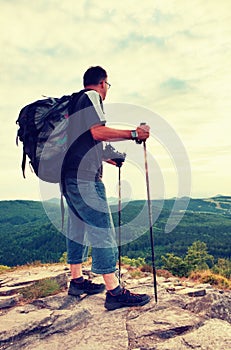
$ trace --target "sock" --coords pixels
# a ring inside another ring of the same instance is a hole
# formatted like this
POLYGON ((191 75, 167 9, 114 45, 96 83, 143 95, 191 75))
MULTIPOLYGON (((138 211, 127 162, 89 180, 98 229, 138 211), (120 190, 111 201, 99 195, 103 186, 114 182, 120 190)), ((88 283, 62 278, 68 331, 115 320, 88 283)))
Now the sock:
POLYGON ((112 296, 116 296, 120 294, 122 290, 121 286, 119 284, 117 287, 112 290, 108 290, 108 291, 112 296))
POLYGON ((71 280, 75 283, 83 283, 84 282, 84 278, 82 275, 81 277, 73 279, 71 280))

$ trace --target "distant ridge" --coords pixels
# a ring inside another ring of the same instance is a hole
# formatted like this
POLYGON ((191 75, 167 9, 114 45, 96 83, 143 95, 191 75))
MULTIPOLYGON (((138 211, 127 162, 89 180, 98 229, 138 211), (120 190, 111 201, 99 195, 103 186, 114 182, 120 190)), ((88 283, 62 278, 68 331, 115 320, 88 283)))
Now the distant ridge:
MULTIPOLYGON (((179 256, 185 255, 188 247, 194 242, 199 240, 207 244, 209 253, 216 259, 221 258, 230 259, 231 255, 231 196, 215 196, 210 198, 202 199, 190 198, 187 208, 181 221, 171 233, 165 233, 165 225, 171 213, 177 216, 181 216, 180 202, 186 200, 185 196, 177 200, 179 205, 175 206, 175 199, 152 200, 152 208, 154 220, 154 237, 156 248, 156 265, 161 267, 161 256, 167 253, 173 253, 179 256), (174 214, 172 212, 174 205, 174 214)), ((65 237, 50 221, 46 213, 51 214, 53 222, 61 222, 60 205, 60 198, 53 198, 44 202, 39 201, 23 200, 0 201, 0 265, 14 266, 39 261, 44 263, 51 262, 58 262, 62 255, 66 250, 65 237)), ((144 257, 149 263, 150 257, 150 240, 147 223, 147 210, 142 210, 146 200, 134 200, 123 204, 122 209, 122 234, 135 239, 122 246, 122 255, 126 255, 130 258, 144 257), (132 220, 139 215, 139 221, 134 224, 132 220), (142 211, 142 215, 138 214, 142 211)), ((118 226, 118 200, 112 197, 112 215, 116 226, 118 226)))

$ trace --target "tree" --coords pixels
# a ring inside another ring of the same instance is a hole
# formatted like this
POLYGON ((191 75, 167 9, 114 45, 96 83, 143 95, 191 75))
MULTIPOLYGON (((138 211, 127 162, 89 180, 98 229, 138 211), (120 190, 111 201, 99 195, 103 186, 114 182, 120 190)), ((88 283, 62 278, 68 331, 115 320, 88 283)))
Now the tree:
POLYGON ((231 278, 231 261, 227 259, 225 259, 219 258, 217 264, 215 264, 213 268, 212 267, 213 272, 221 275, 229 279, 231 278))
POLYGON ((180 277, 189 275, 191 271, 200 270, 206 270, 210 268, 213 264, 214 259, 212 255, 209 255, 207 251, 207 247, 206 243, 199 241, 195 241, 192 245, 188 247, 187 255, 183 259, 177 256, 172 253, 167 253, 166 256, 161 256, 163 264, 162 269, 166 269, 172 273, 172 274, 180 277))
POLYGON ((171 272, 173 275, 181 277, 187 275, 187 271, 188 271, 187 265, 183 259, 171 253, 167 253, 166 256, 162 256, 161 258, 164 264, 163 267, 163 269, 165 269, 171 272))
POLYGON ((205 270, 212 266, 214 262, 214 260, 213 256, 208 254, 207 247, 206 243, 200 241, 196 241, 189 247, 188 248, 187 254, 184 259, 185 262, 188 266, 189 271, 198 270, 205 270))

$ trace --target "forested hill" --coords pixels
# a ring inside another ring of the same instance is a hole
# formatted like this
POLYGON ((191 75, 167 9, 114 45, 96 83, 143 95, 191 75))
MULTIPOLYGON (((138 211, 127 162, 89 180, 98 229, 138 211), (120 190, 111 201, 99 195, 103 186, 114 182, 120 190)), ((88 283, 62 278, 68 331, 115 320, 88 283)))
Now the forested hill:
MULTIPOLYGON (((192 212, 209 213, 213 213, 227 215, 231 215, 231 197, 229 196, 224 196, 218 195, 216 196, 211 198, 199 199, 190 199, 187 209, 187 212, 192 212)), ((174 203, 174 199, 170 199, 165 201, 165 208, 171 209, 174 203)), ((186 201, 189 199, 184 197, 178 200, 179 201, 186 201)))
MULTIPOLYGON (((180 256, 185 254, 188 247, 195 241, 199 240, 205 242, 208 248, 208 252, 216 258, 231 258, 231 197, 225 196, 215 196, 217 197, 202 199, 190 199, 188 207, 182 220, 172 232, 168 234, 164 232, 164 228, 174 204, 174 199, 165 200, 162 209, 162 201, 152 201, 153 216, 161 208, 161 212, 154 224, 154 230, 155 251, 157 267, 161 267, 161 255, 171 252, 180 256)), ((33 201, 16 200, 14 201, 0 201, 0 265, 16 266, 35 261, 48 262, 57 262, 66 250, 65 243, 65 237, 53 225, 48 218, 41 202, 33 201)), ((122 247, 122 255, 126 255, 132 258, 145 257, 146 261, 150 262, 150 247, 149 230, 137 239, 123 246, 122 247)), ((132 201, 123 207, 122 214, 122 223, 130 222, 142 209, 144 205, 144 201, 140 200, 138 201, 132 201)), ((60 221, 60 207, 58 201, 52 200, 46 203, 46 205, 53 217, 60 221)), ((143 228, 144 221, 148 222, 146 213, 140 220, 139 225, 129 225, 131 231, 130 234, 136 234, 139 230, 143 228)), ((117 212, 117 205, 112 205, 113 217, 117 225, 118 221, 117 212)), ((188 201, 188 198, 183 198, 178 201, 188 201)), ((181 213, 175 212, 176 217, 181 213)))

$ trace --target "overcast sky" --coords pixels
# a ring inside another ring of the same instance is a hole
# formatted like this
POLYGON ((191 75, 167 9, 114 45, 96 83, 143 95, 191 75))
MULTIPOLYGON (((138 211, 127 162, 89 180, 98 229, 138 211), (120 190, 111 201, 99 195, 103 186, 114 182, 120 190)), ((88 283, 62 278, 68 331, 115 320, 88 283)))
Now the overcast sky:
MULTIPOLYGON (((165 121, 167 128, 172 128, 181 142, 190 162, 192 183, 190 191, 191 197, 208 197, 218 194, 231 195, 230 135, 231 79, 230 69, 231 55, 231 2, 227 0, 174 0, 148 1, 132 0, 123 1, 93 0, 0 0, 1 24, 0 42, 1 48, 0 67, 1 71, 0 88, 1 135, 0 142, 1 168, 1 199, 40 199, 40 191, 37 178, 27 168, 27 180, 23 179, 20 168, 22 148, 15 146, 16 127, 15 121, 21 108, 26 104, 40 98, 44 95, 57 97, 82 89, 82 75, 89 66, 100 65, 108 71, 108 80, 112 85, 105 102, 139 107, 157 114, 165 121)), ((154 159, 149 162, 150 173, 155 166, 163 176, 165 197, 177 196, 179 192, 179 169, 174 160, 177 149, 166 151, 165 141, 159 140, 155 126, 155 119, 144 114, 139 119, 150 123, 152 128, 153 148, 151 139, 147 146, 154 159)), ((109 196, 116 196, 117 169, 105 168, 105 180, 109 196)), ((142 197, 138 190, 145 182, 135 176, 130 186, 133 188, 132 198, 142 197)), ((123 178, 128 181, 132 178, 133 169, 129 162, 123 166, 123 178)), ((130 124, 139 120, 132 120, 131 113, 126 114, 126 108, 121 107, 122 116, 118 120, 130 124)), ((112 113, 108 113, 107 120, 113 124, 119 122, 112 113)), ((118 149, 131 152, 123 142, 118 149)), ((188 165, 184 177, 190 177, 188 165)), ((135 153, 137 145, 132 145, 135 153)))

